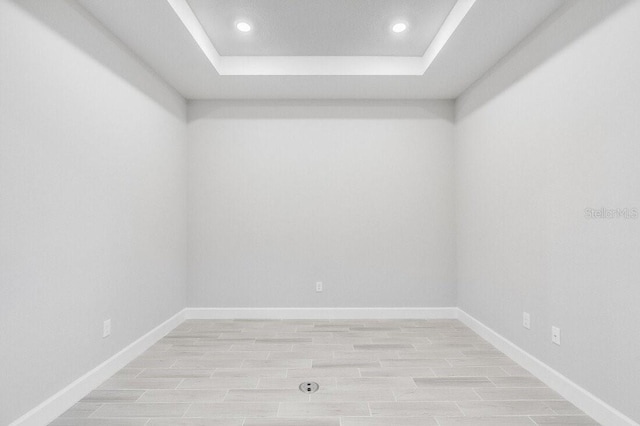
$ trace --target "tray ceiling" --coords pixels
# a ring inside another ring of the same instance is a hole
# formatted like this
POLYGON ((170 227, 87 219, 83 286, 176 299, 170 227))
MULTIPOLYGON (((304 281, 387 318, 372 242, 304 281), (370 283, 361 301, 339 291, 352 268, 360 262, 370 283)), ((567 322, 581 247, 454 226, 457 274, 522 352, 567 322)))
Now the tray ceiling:
POLYGON ((565 0, 221 0, 75 0, 187 99, 306 99, 396 99, 455 98, 487 71, 563 5, 565 0), (407 32, 394 34, 390 26, 399 21, 407 23, 407 32), (252 31, 242 34, 234 26, 240 21, 251 23, 252 31))

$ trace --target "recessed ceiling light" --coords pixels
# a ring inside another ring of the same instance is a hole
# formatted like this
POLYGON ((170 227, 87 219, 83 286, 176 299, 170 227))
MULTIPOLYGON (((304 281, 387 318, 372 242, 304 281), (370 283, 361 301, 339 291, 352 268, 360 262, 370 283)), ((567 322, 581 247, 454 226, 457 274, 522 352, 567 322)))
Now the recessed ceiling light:
POLYGON ((247 32, 251 31, 251 26, 247 22, 241 21, 236 24, 236 28, 240 31, 243 32, 247 32))
POLYGON ((399 22, 401 23, 397 23, 392 26, 392 31, 396 33, 400 33, 404 32, 407 28, 407 25, 404 23, 399 22))

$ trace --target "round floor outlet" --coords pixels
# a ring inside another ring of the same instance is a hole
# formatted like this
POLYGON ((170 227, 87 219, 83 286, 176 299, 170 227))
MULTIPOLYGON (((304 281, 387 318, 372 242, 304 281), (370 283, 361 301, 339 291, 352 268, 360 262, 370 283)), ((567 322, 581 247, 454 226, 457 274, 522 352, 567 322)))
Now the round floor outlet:
POLYGON ((319 388, 319 387, 318 383, 314 382, 304 382, 299 385, 299 387, 300 391, 304 393, 312 393, 316 392, 319 388))

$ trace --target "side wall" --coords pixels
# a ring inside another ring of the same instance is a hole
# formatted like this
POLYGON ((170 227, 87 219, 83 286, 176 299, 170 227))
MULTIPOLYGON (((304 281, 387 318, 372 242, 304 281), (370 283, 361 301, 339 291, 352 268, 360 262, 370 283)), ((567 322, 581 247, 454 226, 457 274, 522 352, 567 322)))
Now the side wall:
MULTIPOLYGON (((541 47, 534 39, 457 102, 456 140, 458 301, 462 309, 636 421, 640 421, 640 343, 638 328, 640 321, 640 219, 630 210, 630 218, 592 218, 587 209, 640 209, 640 56, 637 49, 640 38, 640 2, 630 2, 541 64, 498 90, 501 78, 516 70, 541 47), (561 328, 561 347, 550 342, 552 324, 561 328), (522 311, 531 313, 531 331, 522 327, 522 311)), ((579 7, 602 7, 605 2, 578 2, 579 7)), ((559 32, 571 31, 566 25, 559 32)))
POLYGON ((191 102, 188 109, 189 153, 189 307, 434 307, 455 306, 454 263, 453 160, 453 103, 447 102, 191 102), (324 293, 315 293, 315 282, 324 282, 324 293))
POLYGON ((87 21, 87 17, 64 1, 0 1, 0 425, 8 424, 185 307, 186 287, 186 130, 184 101, 112 40, 87 21), (112 336, 102 339, 103 319, 112 319, 112 336), (82 48, 89 48, 97 56, 89 56, 82 48))

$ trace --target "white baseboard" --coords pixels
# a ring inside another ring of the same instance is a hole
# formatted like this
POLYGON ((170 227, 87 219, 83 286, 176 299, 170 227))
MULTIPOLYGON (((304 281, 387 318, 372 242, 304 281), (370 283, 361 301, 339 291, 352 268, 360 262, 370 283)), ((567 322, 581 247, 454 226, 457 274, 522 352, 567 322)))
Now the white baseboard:
POLYGON ((98 386, 145 351, 178 325, 184 321, 186 311, 182 310, 114 355, 43 402, 13 422, 8 426, 41 426, 49 423, 58 417, 98 386))
POLYGON ((408 308, 189 308, 185 309, 186 319, 453 319, 457 318, 458 309, 454 307, 416 308, 410 307, 408 308))
POLYGON ((459 308, 458 319, 463 323, 542 381, 555 391, 595 420, 605 426, 640 426, 636 422, 572 381, 548 365, 528 353, 507 339, 459 308))

